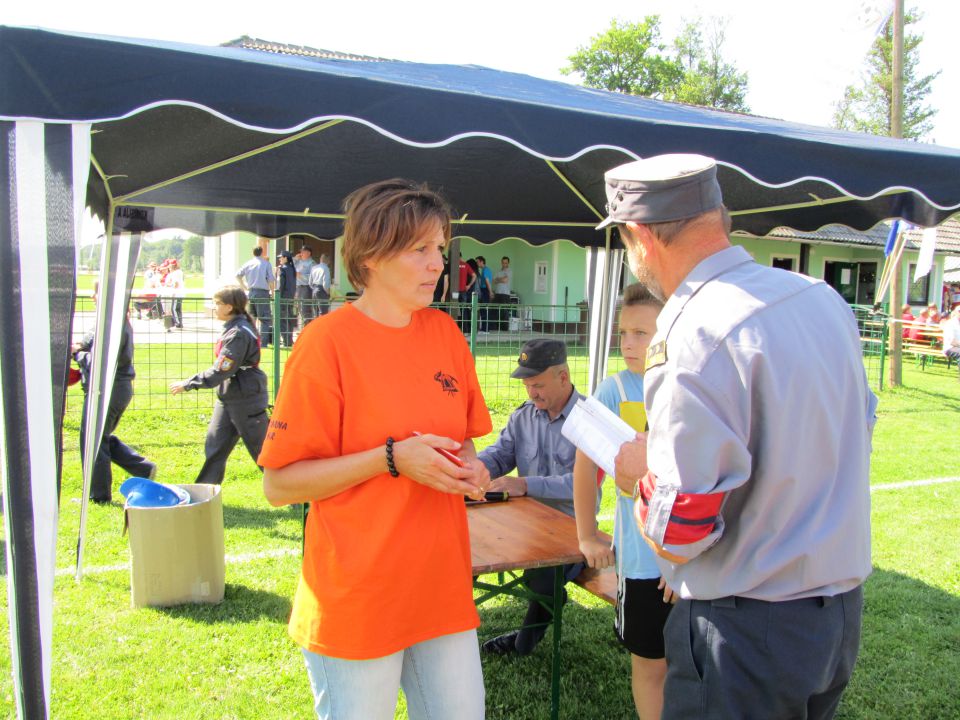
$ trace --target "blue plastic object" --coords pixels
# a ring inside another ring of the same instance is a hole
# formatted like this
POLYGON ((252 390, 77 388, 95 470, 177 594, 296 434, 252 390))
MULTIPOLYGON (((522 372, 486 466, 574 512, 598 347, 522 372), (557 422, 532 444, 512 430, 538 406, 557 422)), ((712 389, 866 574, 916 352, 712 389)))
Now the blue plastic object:
POLYGON ((190 503, 189 493, 179 488, 173 487, 141 477, 131 477, 121 485, 120 492, 125 496, 127 507, 170 507, 190 503))

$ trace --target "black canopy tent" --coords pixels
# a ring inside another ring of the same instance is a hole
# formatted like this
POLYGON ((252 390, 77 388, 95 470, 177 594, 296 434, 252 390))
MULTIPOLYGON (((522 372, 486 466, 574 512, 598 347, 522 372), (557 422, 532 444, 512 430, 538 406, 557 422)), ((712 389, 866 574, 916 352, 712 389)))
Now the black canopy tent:
POLYGON ((833 222, 864 230, 889 217, 902 217, 918 225, 936 225, 960 208, 960 151, 618 95, 479 67, 320 59, 0 26, 0 140, 3 144, 0 255, 0 299, 3 309, 0 377, 11 634, 17 707, 22 718, 48 715, 52 574, 58 468, 49 464, 58 451, 73 292, 69 288, 79 213, 85 200, 109 226, 96 356, 102 357, 91 393, 103 407, 113 373, 108 317, 116 318, 129 292, 115 282, 127 282, 141 231, 177 226, 206 236, 244 229, 270 238, 298 231, 329 237, 339 234, 341 198, 364 182, 400 175, 428 182, 449 198, 459 218, 455 232, 486 242, 517 236, 537 245, 563 238, 592 249, 590 261, 597 271, 591 322, 594 377, 604 353, 618 253, 608 252, 612 236, 592 230, 604 212, 603 171, 628 159, 666 152, 698 152, 717 158, 726 202, 738 229, 761 235, 780 225, 811 231, 833 222), (42 274, 35 265, 36 252, 43 254, 42 274))

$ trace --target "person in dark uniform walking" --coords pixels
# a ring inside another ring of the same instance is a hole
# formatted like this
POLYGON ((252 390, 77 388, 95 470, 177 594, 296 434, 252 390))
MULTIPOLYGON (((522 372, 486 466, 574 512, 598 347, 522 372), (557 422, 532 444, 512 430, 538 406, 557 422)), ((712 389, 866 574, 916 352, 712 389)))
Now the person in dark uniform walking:
MULTIPOLYGON (((90 499, 97 504, 111 503, 113 482, 111 464, 115 463, 130 475, 152 478, 156 476, 157 466, 118 438, 114 433, 134 394, 133 381, 135 377, 133 331, 128 317, 124 317, 115 376, 104 425, 101 443, 96 455, 90 489, 90 499)), ((88 332, 81 341, 71 346, 71 352, 81 369, 84 394, 80 440, 81 458, 85 451, 86 423, 90 366, 90 353, 94 340, 94 332, 88 332)), ((97 302, 99 282, 94 281, 93 298, 97 302)))
POLYGON ((221 484, 225 475, 226 461, 240 438, 255 462, 260 452, 270 422, 267 414, 268 396, 266 375, 258 367, 260 359, 260 341, 251 316, 246 312, 247 296, 240 286, 227 286, 214 293, 217 318, 225 322, 223 332, 215 347, 215 361, 213 366, 189 379, 171 384, 170 389, 174 395, 193 389, 217 387, 217 398, 205 440, 205 462, 196 479, 197 483, 221 484))
POLYGON ((279 325, 279 336, 283 345, 288 348, 293 346, 293 331, 296 325, 296 317, 295 300, 297 296, 297 274, 292 253, 287 250, 283 250, 278 258, 278 265, 276 269, 276 292, 280 294, 281 299, 279 325))

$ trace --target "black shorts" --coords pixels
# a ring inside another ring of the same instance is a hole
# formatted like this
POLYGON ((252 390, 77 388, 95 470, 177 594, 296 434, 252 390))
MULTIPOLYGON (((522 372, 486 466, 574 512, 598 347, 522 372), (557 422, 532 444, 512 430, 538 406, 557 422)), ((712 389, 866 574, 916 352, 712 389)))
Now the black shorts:
POLYGON ((632 654, 649 659, 660 659, 665 657, 663 629, 673 604, 663 602, 663 590, 658 589, 659 579, 627 579, 618 583, 618 588, 614 628, 617 638, 632 654))

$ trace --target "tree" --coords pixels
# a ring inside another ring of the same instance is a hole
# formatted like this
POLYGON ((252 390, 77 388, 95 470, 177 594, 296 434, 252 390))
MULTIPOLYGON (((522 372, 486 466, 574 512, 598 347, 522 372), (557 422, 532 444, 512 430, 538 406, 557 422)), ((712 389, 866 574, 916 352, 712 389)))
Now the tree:
POLYGON ((750 112, 745 100, 748 84, 748 74, 737 70, 735 66, 725 61, 722 52, 725 39, 726 21, 712 18, 704 40, 703 20, 689 21, 674 42, 677 63, 681 72, 679 81, 664 94, 665 99, 701 106, 745 112, 750 112))
POLYGON ((560 70, 565 74, 580 73, 583 77, 583 84, 590 87, 649 97, 662 97, 666 87, 675 82, 679 74, 677 64, 663 55, 665 47, 660 40, 659 15, 646 16, 640 23, 619 22, 613 19, 608 30, 593 37, 588 45, 579 47, 575 53, 569 57, 570 65, 560 70))
POLYGON ((584 86, 723 109, 748 111, 745 101, 748 78, 731 64, 724 61, 722 54, 725 24, 715 19, 705 34, 700 20, 688 22, 678 38, 672 44, 673 54, 669 53, 660 39, 660 17, 652 14, 638 23, 612 21, 608 30, 592 38, 588 45, 579 47, 569 59, 571 65, 560 70, 566 74, 578 73, 582 75, 584 86))
POLYGON ((183 246, 183 263, 186 269, 193 272, 203 271, 204 242, 203 238, 193 235, 185 240, 183 246))
MULTIPOLYGON (((892 79, 893 53, 893 22, 891 17, 874 42, 866 60, 866 68, 860 85, 851 85, 846 88, 842 99, 835 104, 833 127, 889 136, 891 132, 892 79)), ((925 103, 933 82, 941 71, 920 78, 918 74, 919 46, 923 39, 922 35, 908 32, 909 26, 921 19, 922 15, 914 7, 904 14, 903 101, 902 128, 904 138, 920 140, 933 129, 932 118, 938 112, 925 103)))

